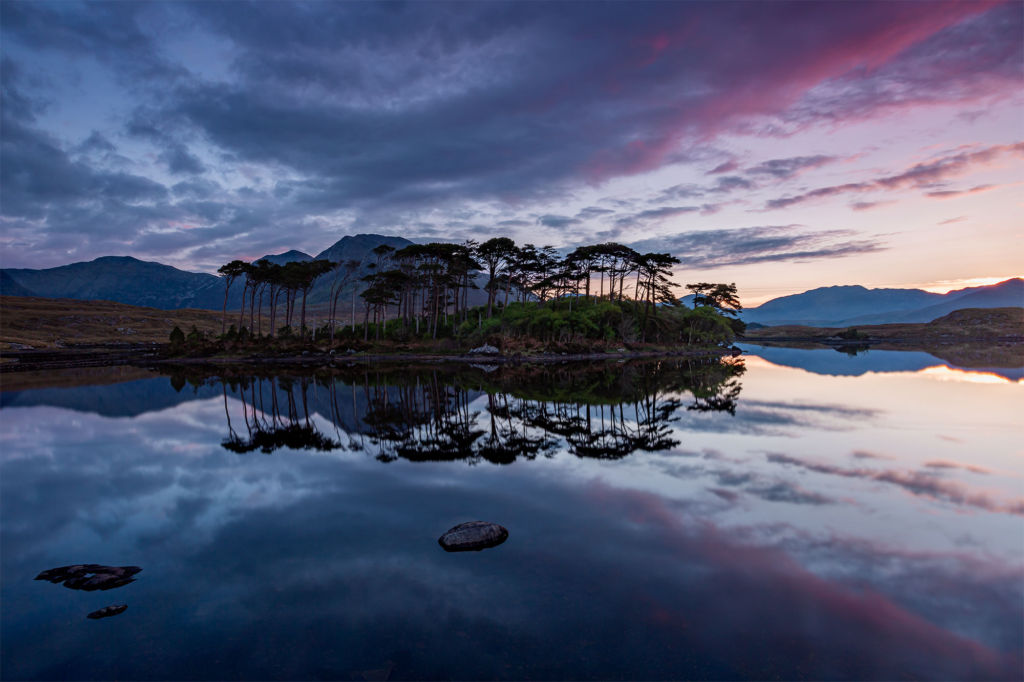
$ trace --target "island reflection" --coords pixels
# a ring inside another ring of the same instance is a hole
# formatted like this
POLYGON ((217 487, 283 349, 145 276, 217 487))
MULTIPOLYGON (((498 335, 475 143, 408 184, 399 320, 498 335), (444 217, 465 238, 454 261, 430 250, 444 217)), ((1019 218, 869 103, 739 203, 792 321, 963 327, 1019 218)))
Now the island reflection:
POLYGON ((639 451, 655 452, 679 445, 670 427, 680 409, 735 414, 745 367, 741 358, 715 359, 549 366, 514 366, 460 369, 433 367, 419 369, 355 366, 306 375, 173 375, 172 384, 220 385, 228 434, 221 446, 236 453, 273 452, 281 448, 326 451, 342 448, 372 453, 379 461, 460 461, 504 464, 552 453, 560 446, 577 457, 614 460, 639 451), (318 430, 313 414, 327 418, 336 430, 333 437, 318 430), (241 401, 242 425, 232 420, 229 396, 241 401))

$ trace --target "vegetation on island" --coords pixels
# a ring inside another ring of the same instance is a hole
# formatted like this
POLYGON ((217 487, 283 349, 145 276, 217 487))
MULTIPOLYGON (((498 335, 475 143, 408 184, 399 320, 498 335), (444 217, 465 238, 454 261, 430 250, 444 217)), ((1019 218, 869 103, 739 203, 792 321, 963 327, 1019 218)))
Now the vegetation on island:
MULTIPOLYGON (((686 285, 694 295, 694 307, 681 305, 671 269, 681 261, 668 253, 641 253, 619 243, 580 246, 562 258, 551 246, 517 245, 510 238, 498 237, 482 242, 412 244, 399 249, 383 244, 373 249, 374 260, 364 266, 355 260, 339 263, 323 260, 284 263, 232 261, 219 269, 225 283, 224 322, 218 346, 232 350, 255 346, 272 348, 300 344, 343 345, 357 348, 419 345, 452 350, 488 343, 505 349, 579 351, 634 344, 671 346, 728 344, 744 327, 738 316, 742 309, 734 284, 700 283, 686 285), (322 277, 332 278, 326 322, 315 328, 307 327, 307 295, 322 277), (227 300, 236 281, 244 287, 237 323, 227 326, 227 300)), ((186 341, 182 347, 198 348, 186 341)))

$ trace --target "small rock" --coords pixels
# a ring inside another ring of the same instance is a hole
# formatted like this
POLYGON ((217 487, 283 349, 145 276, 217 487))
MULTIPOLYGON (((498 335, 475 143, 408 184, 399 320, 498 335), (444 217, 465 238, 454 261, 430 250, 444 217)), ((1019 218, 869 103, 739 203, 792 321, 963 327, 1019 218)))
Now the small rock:
POLYGON ((507 539, 509 534, 507 529, 497 524, 481 521, 470 521, 458 525, 450 529, 439 538, 438 543, 448 552, 466 551, 476 551, 502 544, 507 539))
POLYGON ((470 350, 468 354, 480 354, 495 355, 500 354, 500 350, 498 348, 488 344, 485 344, 481 346, 470 350))
POLYGON ((623 353, 627 352, 627 349, 623 347, 621 347, 617 349, 617 352, 623 353))
POLYGON ((92 619, 99 619, 114 616, 124 612, 127 608, 126 603, 121 605, 111 605, 92 612, 87 615, 87 618, 92 619))

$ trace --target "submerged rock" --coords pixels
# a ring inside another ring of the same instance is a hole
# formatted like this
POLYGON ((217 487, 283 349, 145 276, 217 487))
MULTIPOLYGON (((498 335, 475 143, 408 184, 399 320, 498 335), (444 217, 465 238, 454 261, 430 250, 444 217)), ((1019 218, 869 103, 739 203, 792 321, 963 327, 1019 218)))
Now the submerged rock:
POLYGON ((63 582, 64 586, 70 589, 89 591, 114 589, 135 582, 133 576, 143 569, 136 566, 109 566, 94 564, 81 564, 54 568, 43 571, 36 576, 35 580, 46 580, 54 584, 63 582))
POLYGON ((507 529, 497 524, 481 521, 470 521, 458 525, 450 529, 439 538, 438 543, 448 552, 462 551, 475 551, 499 545, 507 539, 509 534, 507 529))
POLYGON ((90 619, 99 619, 114 616, 124 612, 127 608, 126 604, 121 605, 111 605, 90 613, 86 617, 90 619))

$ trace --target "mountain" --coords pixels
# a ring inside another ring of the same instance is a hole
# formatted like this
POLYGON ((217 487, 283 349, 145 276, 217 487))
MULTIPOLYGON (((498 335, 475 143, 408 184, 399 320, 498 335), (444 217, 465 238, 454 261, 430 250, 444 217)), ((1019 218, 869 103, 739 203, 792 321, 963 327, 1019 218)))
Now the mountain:
MULTIPOLYGON (((25 289, 40 297, 86 300, 104 300, 163 309, 194 308, 221 310, 224 298, 224 285, 220 278, 210 274, 186 272, 160 263, 143 261, 130 257, 111 256, 48 269, 6 269, 1 272, 25 289)), ((241 289, 239 286, 227 305, 237 305, 240 301, 241 289)))
POLYGON ((0 295, 26 297, 35 297, 39 295, 31 291, 23 286, 11 277, 6 271, 0 270, 0 295))
POLYGON ((400 237, 371 234, 359 234, 357 235, 343 237, 332 245, 315 256, 317 260, 325 259, 340 263, 350 260, 357 260, 361 262, 371 262, 377 258, 372 254, 372 250, 383 243, 397 250, 413 244, 410 240, 400 237))
POLYGON ((303 252, 293 249, 280 254, 272 255, 266 255, 257 260, 256 262, 263 260, 278 265, 284 265, 290 262, 304 262, 313 260, 313 257, 303 252))
POLYGON ((843 324, 873 324, 895 322, 913 323, 918 322, 928 322, 957 310, 968 308, 1024 307, 1024 280, 1017 278, 986 287, 976 287, 948 292, 940 302, 923 308, 868 315, 846 320, 843 324))
POLYGON ((778 298, 744 311, 741 318, 747 322, 767 325, 848 326, 859 324, 880 324, 898 322, 928 322, 955 310, 965 308, 989 308, 1013 306, 1024 306, 1024 280, 1016 278, 994 285, 964 289, 943 294, 937 294, 916 289, 870 289, 860 286, 837 286, 817 288, 803 293, 778 298))
MULTIPOLYGON (((370 273, 370 263, 376 263, 377 257, 371 252, 378 246, 384 244, 398 250, 413 244, 410 240, 400 237, 371 234, 359 234, 343 237, 332 245, 315 256, 316 260, 329 260, 342 264, 354 259, 360 263, 359 269, 350 279, 351 284, 346 285, 343 300, 350 298, 351 289, 359 279, 370 273)), ((330 299, 330 291, 334 278, 334 273, 329 273, 319 280, 309 295, 308 302, 312 304, 328 303, 330 299)))
MULTIPOLYGON (((221 311, 224 302, 224 283, 222 278, 211 274, 187 272, 170 266, 129 257, 110 256, 48 269, 0 269, 0 293, 13 296, 33 296, 82 300, 104 300, 163 309, 195 308, 221 311)), ((405 238, 368 234, 344 237, 315 257, 341 262, 353 259, 363 263, 357 278, 369 272, 367 264, 376 260, 371 250, 382 243, 398 249, 413 243, 405 238)), ((333 274, 323 276, 309 296, 309 304, 328 301, 333 274)), ((278 264, 314 259, 308 254, 295 249, 279 254, 269 254, 262 259, 278 264)), ((242 287, 237 284, 231 288, 227 306, 235 310, 241 303, 242 287)))

